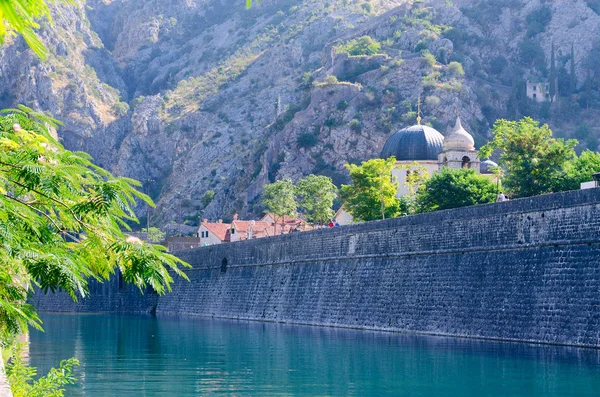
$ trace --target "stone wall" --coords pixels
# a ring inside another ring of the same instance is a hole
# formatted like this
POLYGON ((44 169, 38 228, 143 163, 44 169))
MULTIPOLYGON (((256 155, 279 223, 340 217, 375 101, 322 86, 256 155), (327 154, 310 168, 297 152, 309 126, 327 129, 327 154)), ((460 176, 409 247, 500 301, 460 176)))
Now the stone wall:
POLYGON ((600 346, 600 189, 592 189, 375 222, 182 251, 177 254, 195 267, 187 272, 191 282, 176 280, 172 293, 158 299, 156 314, 185 314, 330 326, 335 326, 577 345, 600 346))
POLYGON ((118 275, 103 283, 93 280, 89 282, 89 295, 84 298, 79 298, 76 303, 66 292, 59 292, 47 295, 37 289, 31 297, 30 300, 40 312, 101 312, 147 314, 154 313, 157 305, 158 295, 149 288, 143 293, 136 287, 132 285, 124 283, 118 275))

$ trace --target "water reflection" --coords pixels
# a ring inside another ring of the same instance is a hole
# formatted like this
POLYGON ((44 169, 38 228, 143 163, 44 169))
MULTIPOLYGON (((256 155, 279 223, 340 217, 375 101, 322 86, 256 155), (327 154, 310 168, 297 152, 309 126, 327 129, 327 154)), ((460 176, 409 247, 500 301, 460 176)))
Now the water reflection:
POLYGON ((274 324, 191 318, 94 315, 47 315, 43 317, 46 333, 32 332, 31 361, 43 372, 63 358, 75 356, 83 362, 78 371, 79 384, 68 391, 67 396, 175 396, 179 397, 209 395, 296 396, 379 396, 383 395, 406 396, 597 396, 600 389, 600 351, 596 350, 396 334, 274 324))

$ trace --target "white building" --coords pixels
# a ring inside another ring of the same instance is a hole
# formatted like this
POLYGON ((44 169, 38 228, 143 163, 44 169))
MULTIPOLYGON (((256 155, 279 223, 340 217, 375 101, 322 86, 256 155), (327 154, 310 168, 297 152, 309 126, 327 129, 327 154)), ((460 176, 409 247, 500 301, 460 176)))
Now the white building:
MULTIPOLYGON (((491 170, 498 165, 490 160, 480 162, 473 138, 463 127, 460 118, 457 118, 455 126, 449 134, 445 137, 435 129, 420 124, 418 119, 418 124, 401 130, 391 135, 384 145, 380 157, 386 159, 393 156, 397 159, 396 168, 392 171, 392 175, 398 184, 397 198, 409 194, 409 190, 406 184, 408 174, 417 171, 417 167, 424 167, 431 176, 442 167, 457 168, 471 168, 495 181, 495 176, 491 170)), ((341 208, 336 215, 337 222, 341 225, 352 223, 352 216, 341 208)))
MULTIPOLYGON (((551 100, 550 95, 550 87, 549 82, 545 81, 538 82, 536 81, 527 81, 527 97, 537 102, 548 102, 551 100)), ((556 98, 555 94, 554 101, 556 98)))
POLYGON ((197 237, 200 238, 200 246, 220 244, 227 241, 227 236, 231 226, 230 224, 225 224, 220 220, 215 223, 208 222, 205 218, 198 228, 197 237))

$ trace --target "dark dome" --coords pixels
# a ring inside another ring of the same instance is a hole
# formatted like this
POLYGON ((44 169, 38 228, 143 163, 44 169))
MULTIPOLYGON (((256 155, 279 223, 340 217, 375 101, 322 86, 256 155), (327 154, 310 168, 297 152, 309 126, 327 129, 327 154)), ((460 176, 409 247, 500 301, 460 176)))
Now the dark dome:
POLYGON ((486 160, 480 163, 480 173, 483 174, 491 174, 493 173, 493 169, 494 167, 498 167, 498 164, 494 162, 489 159, 486 160))
POLYGON ((396 132, 388 139, 383 148, 380 157, 386 159, 393 156, 399 161, 428 160, 437 160, 439 154, 443 149, 444 136, 434 129, 430 127, 422 125, 415 125, 396 132))

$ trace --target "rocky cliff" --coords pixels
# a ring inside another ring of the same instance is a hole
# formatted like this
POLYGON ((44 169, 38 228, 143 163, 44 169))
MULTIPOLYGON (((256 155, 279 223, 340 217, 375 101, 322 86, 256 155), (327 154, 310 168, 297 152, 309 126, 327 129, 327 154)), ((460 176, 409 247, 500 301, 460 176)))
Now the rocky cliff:
MULTIPOLYGON (((408 0, 368 1, 265 0, 248 11, 241 0, 91 0, 80 6, 54 5, 54 23, 42 22, 40 32, 52 56, 41 63, 18 38, 0 48, 0 108, 22 103, 49 112, 64 122, 58 133, 68 148, 90 152, 97 162, 118 174, 142 180, 159 207, 152 214, 153 222, 165 225, 182 217, 192 224, 200 216, 228 218, 232 213, 253 214, 260 212, 260 186, 280 176, 296 177, 312 172, 331 176, 337 184, 346 181, 343 164, 376 157, 389 133, 415 121, 417 98, 422 97, 424 120, 445 133, 458 111, 480 144, 484 142, 495 118, 532 114, 548 121, 564 136, 576 134, 580 125, 561 121, 572 108, 531 104, 523 100, 519 85, 526 79, 542 79, 548 75, 551 48, 554 41, 559 71, 569 68, 571 44, 576 55, 576 81, 580 92, 596 77, 586 63, 600 41, 600 7, 595 0, 469 0, 413 2, 408 0), (376 50, 357 55, 346 49, 365 35, 380 45, 376 50), (215 191, 214 200, 207 199, 209 190, 215 191)), ((576 109, 580 123, 594 124, 595 112, 576 109)), ((584 136, 586 146, 595 149, 597 133, 589 127, 584 136)), ((571 93, 572 103, 583 103, 585 94, 571 93)))

